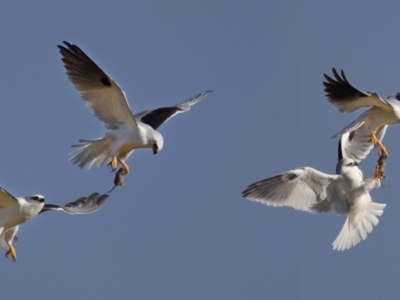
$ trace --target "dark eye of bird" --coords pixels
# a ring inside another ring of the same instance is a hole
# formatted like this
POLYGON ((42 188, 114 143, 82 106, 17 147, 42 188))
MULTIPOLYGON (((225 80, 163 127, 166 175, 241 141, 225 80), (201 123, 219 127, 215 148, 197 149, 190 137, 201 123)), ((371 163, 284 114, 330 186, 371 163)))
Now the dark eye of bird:
POLYGON ((31 198, 31 199, 36 201, 40 199, 38 198, 40 197, 34 196, 32 197, 31 198))

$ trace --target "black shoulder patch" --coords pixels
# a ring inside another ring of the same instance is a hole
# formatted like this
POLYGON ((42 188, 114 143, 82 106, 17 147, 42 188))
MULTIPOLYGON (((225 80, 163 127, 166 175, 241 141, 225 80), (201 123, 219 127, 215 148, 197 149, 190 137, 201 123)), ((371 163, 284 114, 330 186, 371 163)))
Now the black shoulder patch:
POLYGON ((109 78, 105 77, 103 77, 102 76, 101 81, 103 85, 109 87, 111 86, 111 82, 110 82, 109 78))
POLYGON ((298 176, 297 174, 293 173, 288 173, 286 177, 287 179, 291 181, 295 180, 298 176))
POLYGON ((150 126, 155 130, 178 111, 182 109, 175 107, 163 107, 154 110, 150 112, 141 118, 141 122, 142 122, 150 126))
POLYGON ((349 141, 352 141, 356 133, 356 131, 351 131, 349 135, 349 139, 348 137, 349 141))
POLYGON ((339 162, 342 158, 343 160, 342 146, 342 142, 340 137, 338 144, 338 160, 339 162))
POLYGON ((395 96, 396 99, 399 100, 400 100, 400 93, 398 92, 395 96))

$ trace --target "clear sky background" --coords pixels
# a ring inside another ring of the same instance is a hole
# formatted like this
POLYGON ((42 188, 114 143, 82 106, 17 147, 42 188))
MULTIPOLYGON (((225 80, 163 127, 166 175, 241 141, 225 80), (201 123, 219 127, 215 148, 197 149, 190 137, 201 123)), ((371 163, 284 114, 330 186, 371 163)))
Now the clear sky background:
MULTIPOLYGON (((46 213, 21 226, 17 248, 19 259, 14 264, 0 253, 2 299, 356 299, 396 299, 400 292, 400 217, 400 126, 390 127, 384 141, 389 151, 386 187, 371 192, 375 202, 388 203, 380 223, 364 242, 345 252, 334 252, 331 245, 345 222, 344 216, 308 214, 288 208, 274 208, 242 199, 241 192, 252 182, 296 167, 310 166, 327 173, 334 173, 337 157, 337 139, 329 139, 359 114, 341 114, 327 102, 322 88, 323 73, 331 74, 331 68, 344 69, 349 80, 360 89, 377 91, 384 97, 400 90, 400 45, 399 4, 368 1, 183 1, 70 1, 3 2, 0 6, 0 67, 1 89, 0 134, 2 138, 0 161, 0 186, 19 196, 41 193, 48 203, 63 204, 95 191, 104 192, 111 188, 114 175, 106 168, 82 170, 68 162, 69 147, 81 138, 99 138, 105 134, 104 125, 92 116, 64 72, 56 45, 65 40, 78 45, 118 82, 127 94, 133 113, 160 106, 173 105, 208 89, 215 91, 187 113, 176 116, 160 128, 165 140, 164 149, 155 157, 149 149, 136 151, 128 160, 132 172, 125 180, 126 186, 115 190, 101 211, 87 216, 72 216, 56 212, 46 213)), ((375 150, 360 166, 371 175, 378 156, 375 150)))

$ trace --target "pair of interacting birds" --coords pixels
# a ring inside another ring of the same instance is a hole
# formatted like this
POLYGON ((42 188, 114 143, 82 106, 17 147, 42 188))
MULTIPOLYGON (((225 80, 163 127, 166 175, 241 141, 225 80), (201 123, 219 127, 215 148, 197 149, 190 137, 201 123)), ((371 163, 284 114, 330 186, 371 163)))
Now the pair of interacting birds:
MULTIPOLYGON (((99 167, 106 162, 115 172, 119 164, 121 167, 114 180, 115 186, 122 185, 122 176, 129 174, 130 168, 125 161, 136 148, 151 148, 156 155, 163 147, 163 136, 156 130, 165 122, 176 114, 186 112, 194 105, 206 97, 211 91, 207 91, 174 106, 147 110, 134 115, 131 110, 124 92, 113 79, 109 76, 77 46, 64 41, 64 45, 58 45, 67 75, 86 103, 93 115, 103 122, 108 130, 103 138, 92 140, 80 140, 76 150, 72 151, 70 161, 82 168, 90 168, 95 165, 99 167)), ((17 253, 13 245, 19 225, 43 212, 51 210, 58 210, 70 214, 86 214, 95 212, 103 205, 108 197, 108 194, 94 193, 87 197, 82 197, 75 201, 62 206, 51 204, 46 204, 43 195, 36 195, 16 198, 4 189, 0 187, 0 248, 8 248, 6 256, 11 255, 13 261, 17 260, 17 253)))
POLYGON ((383 171, 388 152, 382 141, 388 125, 400 123, 400 93, 390 96, 384 100, 375 92, 363 92, 349 83, 343 71, 339 74, 333 67, 333 77, 324 74, 326 81, 323 83, 328 100, 341 112, 352 112, 361 108, 370 107, 352 122, 333 137, 341 136, 339 143, 339 159, 336 169, 337 175, 326 174, 309 167, 298 168, 251 184, 241 195, 245 198, 272 206, 290 206, 296 209, 311 212, 330 212, 340 214, 348 214, 344 226, 333 243, 333 250, 346 250, 364 240, 378 223, 386 204, 374 203, 370 195, 372 189, 381 186, 381 180, 384 176, 383 171), (375 178, 370 178, 358 168, 358 163, 365 158, 374 146, 379 146, 380 159, 375 171, 375 178))

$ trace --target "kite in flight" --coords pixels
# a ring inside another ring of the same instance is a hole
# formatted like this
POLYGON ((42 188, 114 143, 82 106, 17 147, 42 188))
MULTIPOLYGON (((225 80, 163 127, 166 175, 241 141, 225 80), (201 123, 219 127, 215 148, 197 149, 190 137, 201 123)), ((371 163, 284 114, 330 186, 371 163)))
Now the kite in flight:
POLYGON ((376 92, 365 92, 356 88, 350 84, 342 70, 340 74, 333 68, 333 72, 334 78, 324 74, 326 80, 323 84, 325 88, 326 95, 330 103, 336 107, 341 112, 345 112, 349 113, 361 108, 371 107, 361 114, 353 121, 333 137, 341 135, 340 145, 343 157, 351 158, 358 162, 366 157, 374 146, 379 146, 379 156, 388 157, 388 152, 385 146, 381 142, 385 134, 388 124, 400 124, 400 93, 390 96, 386 99, 382 99, 376 92))
POLYGON ((91 168, 94 164, 98 167, 106 163, 115 171, 119 163, 122 167, 125 175, 130 173, 130 168, 125 162, 135 149, 142 148, 151 148, 156 155, 163 147, 163 137, 156 129, 176 114, 185 112, 208 95, 212 91, 207 91, 174 106, 168 107, 163 107, 145 111, 135 115, 132 112, 124 92, 114 80, 109 76, 77 46, 64 41, 64 45, 58 45, 67 76, 79 92, 94 116, 103 121, 108 131, 103 138, 92 140, 79 140, 79 144, 74 146, 78 148, 70 153, 72 162, 82 168, 91 168))
POLYGON ((251 184, 241 195, 245 198, 271 206, 290 206, 298 210, 321 213, 326 212, 341 214, 348 214, 344 226, 333 243, 333 250, 346 250, 358 244, 361 240, 365 240, 367 236, 379 222, 378 217, 382 215, 386 204, 382 204, 373 202, 369 192, 373 189, 381 186, 381 180, 368 177, 359 169, 356 160, 345 158, 337 163, 337 175, 326 174, 309 167, 298 168, 251 184))
POLYGON ((20 225, 41 213, 52 210, 58 210, 70 214, 88 214, 97 211, 105 202, 109 196, 107 194, 99 195, 99 193, 94 193, 87 197, 82 197, 72 202, 68 203, 64 206, 60 206, 52 204, 45 204, 45 198, 41 195, 35 195, 24 197, 15 197, 3 188, 0 188, 0 249, 8 247, 8 251, 6 252, 6 256, 11 255, 13 261, 15 262, 17 258, 17 254, 16 250, 12 245, 20 225))

